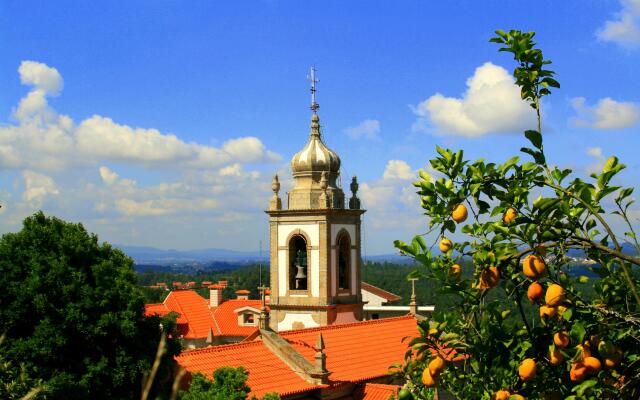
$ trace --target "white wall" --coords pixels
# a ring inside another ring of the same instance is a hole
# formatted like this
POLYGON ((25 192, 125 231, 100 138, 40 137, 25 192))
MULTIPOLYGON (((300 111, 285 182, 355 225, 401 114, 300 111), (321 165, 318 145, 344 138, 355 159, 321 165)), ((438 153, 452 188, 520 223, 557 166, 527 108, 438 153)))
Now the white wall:
POLYGON ((314 321, 311 313, 295 313, 297 314, 288 313, 282 321, 278 323, 277 331, 289 330, 293 329, 294 322, 299 322, 303 323, 305 328, 318 327, 319 325, 314 321))

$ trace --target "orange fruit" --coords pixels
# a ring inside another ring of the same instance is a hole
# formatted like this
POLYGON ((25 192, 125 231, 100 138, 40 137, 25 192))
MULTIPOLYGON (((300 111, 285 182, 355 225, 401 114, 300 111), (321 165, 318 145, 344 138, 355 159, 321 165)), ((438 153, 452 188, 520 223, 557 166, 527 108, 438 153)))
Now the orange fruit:
POLYGON ((506 211, 503 215, 503 216, 502 220, 504 224, 509 224, 515 220, 517 216, 517 211, 513 208, 509 207, 506 211))
POLYGON ((584 358, 583 363, 589 373, 596 374, 601 370, 601 363, 599 359, 595 357, 591 356, 584 358))
POLYGON ((439 250, 443 253, 447 253, 453 247, 453 243, 448 238, 444 237, 443 237, 440 242, 439 245, 439 250))
POLYGON ((456 264, 452 265, 449 271, 449 275, 455 279, 457 280, 460 278, 461 274, 461 267, 459 264, 456 264))
POLYGON ((432 376, 429 370, 429 368, 425 368, 422 375, 422 380, 423 384, 427 387, 433 387, 437 385, 437 381, 435 377, 432 376))
POLYGON ((508 400, 510 396, 510 392, 506 390, 500 390, 496 392, 493 397, 494 400, 508 400))
POLYGON ((575 382, 579 382, 583 380, 586 376, 587 372, 587 368, 585 366, 582 362, 577 362, 572 364, 570 371, 570 379, 575 382))
POLYGON ((527 399, 523 396, 519 394, 515 394, 511 395, 510 399, 515 400, 525 400, 527 399))
POLYGON ((500 271, 494 266, 492 266, 487 269, 481 272, 480 279, 478 287, 482 289, 488 289, 492 288, 497 285, 500 279, 500 271))
POLYGON ((551 307, 546 305, 542 305, 539 310, 539 314, 541 318, 550 318, 556 315, 557 311, 557 307, 551 307))
POLYGON ((565 331, 561 331, 556 333, 555 332, 553 339, 555 345, 561 348, 565 348, 569 345, 570 341, 570 337, 568 333, 565 331))
POLYGON ((534 378, 536 374, 536 363, 534 359, 529 358, 524 360, 518 368, 518 372, 521 380, 526 381, 530 380, 534 378))
POLYGON ((585 344, 580 344, 575 347, 581 352, 582 359, 584 360, 584 358, 591 357, 591 350, 589 346, 588 342, 583 343, 585 344))
POLYGON ((557 284, 553 284, 549 286, 546 292, 545 301, 548 306, 557 306, 564 302, 565 298, 565 291, 563 287, 557 284))
POLYGON ((621 358, 620 356, 612 355, 604 359, 605 367, 609 369, 614 367, 615 366, 619 363, 621 358))
POLYGON ((522 268, 524 275, 532 279, 538 279, 546 273, 546 266, 542 257, 536 255, 530 254, 524 259, 522 268))
POLYGON ((431 375, 435 377, 436 376, 445 368, 445 361, 441 356, 440 358, 439 356, 434 358, 430 361, 428 365, 428 369, 431 375))
POLYGON ((466 208, 463 204, 458 204, 458 205, 454 207, 452 214, 452 218, 456 223, 460 223, 465 221, 466 220, 468 216, 468 212, 466 208))
POLYGON ((560 351, 556 348, 552 349, 554 350, 550 350, 549 356, 550 364, 555 366, 560 364, 564 361, 564 357, 560 351))
POLYGON ((543 296, 543 288, 541 284, 537 282, 533 282, 529 287, 527 291, 527 296, 530 302, 534 302, 543 296))

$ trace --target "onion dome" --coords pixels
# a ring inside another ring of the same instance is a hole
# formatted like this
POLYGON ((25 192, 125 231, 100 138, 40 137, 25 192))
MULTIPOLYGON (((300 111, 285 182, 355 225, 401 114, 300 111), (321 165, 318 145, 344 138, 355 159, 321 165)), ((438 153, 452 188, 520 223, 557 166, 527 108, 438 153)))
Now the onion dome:
POLYGON ((311 120, 311 133, 308 142, 302 150, 295 154, 291 161, 291 167, 294 175, 326 171, 336 175, 340 168, 340 159, 336 153, 328 148, 323 142, 321 138, 320 131, 319 118, 317 114, 313 114, 311 120))

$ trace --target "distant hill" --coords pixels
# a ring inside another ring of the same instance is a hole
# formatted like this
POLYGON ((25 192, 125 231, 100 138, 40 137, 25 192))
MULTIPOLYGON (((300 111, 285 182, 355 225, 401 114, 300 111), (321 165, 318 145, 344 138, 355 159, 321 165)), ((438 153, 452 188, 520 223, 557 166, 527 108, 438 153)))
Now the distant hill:
MULTIPOLYGON (((268 251, 263 252, 261 260, 259 251, 238 251, 216 248, 189 250, 177 250, 171 249, 165 250, 152 247, 136 246, 115 245, 133 259, 137 265, 175 266, 184 265, 204 265, 218 270, 222 265, 239 266, 254 263, 261 261, 266 266, 269 262, 269 256, 268 251)), ((396 254, 370 255, 362 255, 365 262, 404 264, 413 264, 414 260, 410 257, 400 255, 396 254)), ((623 252, 627 254, 636 254, 634 246, 629 243, 622 243, 623 252)), ((567 254, 573 257, 584 257, 584 251, 572 249, 567 254)), ((439 254, 438 250, 434 249, 433 255, 439 254)))
MULTIPOLYGON (((166 250, 150 247, 135 246, 115 245, 133 259, 135 263, 141 265, 146 264, 163 265, 186 264, 208 264, 214 262, 225 262, 233 264, 244 264, 257 262, 261 259, 259 252, 246 252, 215 248, 190 250, 176 250, 172 249, 166 250)), ((268 254, 263 253, 262 262, 268 261, 268 254)))

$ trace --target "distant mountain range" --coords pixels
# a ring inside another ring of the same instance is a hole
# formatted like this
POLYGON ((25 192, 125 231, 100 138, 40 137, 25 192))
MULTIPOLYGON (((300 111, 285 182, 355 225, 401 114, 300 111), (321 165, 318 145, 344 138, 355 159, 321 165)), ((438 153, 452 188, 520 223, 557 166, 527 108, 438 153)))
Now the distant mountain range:
MULTIPOLYGON (((149 264, 158 265, 191 264, 227 263, 234 264, 245 264, 257 262, 261 259, 259 251, 237 251, 225 249, 215 248, 191 250, 179 250, 171 249, 165 250, 152 247, 138 246, 114 245, 133 259, 136 264, 141 265, 149 264)), ((366 256, 366 261, 379 262, 392 262, 402 264, 414 262, 411 258, 401 256, 397 254, 388 254, 384 255, 366 256)), ((269 259, 268 250, 262 253, 262 262, 268 265, 269 259)))
MULTIPOLYGON (((197 264, 225 263, 242 265, 262 261, 266 265, 269 261, 269 256, 268 251, 264 251, 261 258, 259 251, 237 251, 225 249, 215 248, 191 250, 176 250, 172 249, 166 250, 151 247, 135 246, 115 245, 133 259, 136 264, 141 265, 149 264, 158 265, 197 264)), ((412 264, 414 259, 397 254, 382 254, 384 255, 364 256, 365 261, 372 262, 391 262, 399 264, 412 264)), ((627 254, 635 254, 634 246, 628 243, 622 243, 623 252, 627 254)), ((570 250, 567 254, 573 257, 584 257, 584 252, 577 250, 570 250)), ((438 253, 437 248, 434 253, 438 253)))
MULTIPOLYGON (((163 265, 193 263, 225 262, 242 263, 248 263, 260 261, 260 254, 258 251, 252 252, 246 252, 215 248, 191 250, 177 250, 171 249, 165 250, 151 247, 115 245, 133 259, 136 264, 152 264, 163 265)), ((264 263, 268 258, 268 253, 263 253, 262 259, 264 263)))

